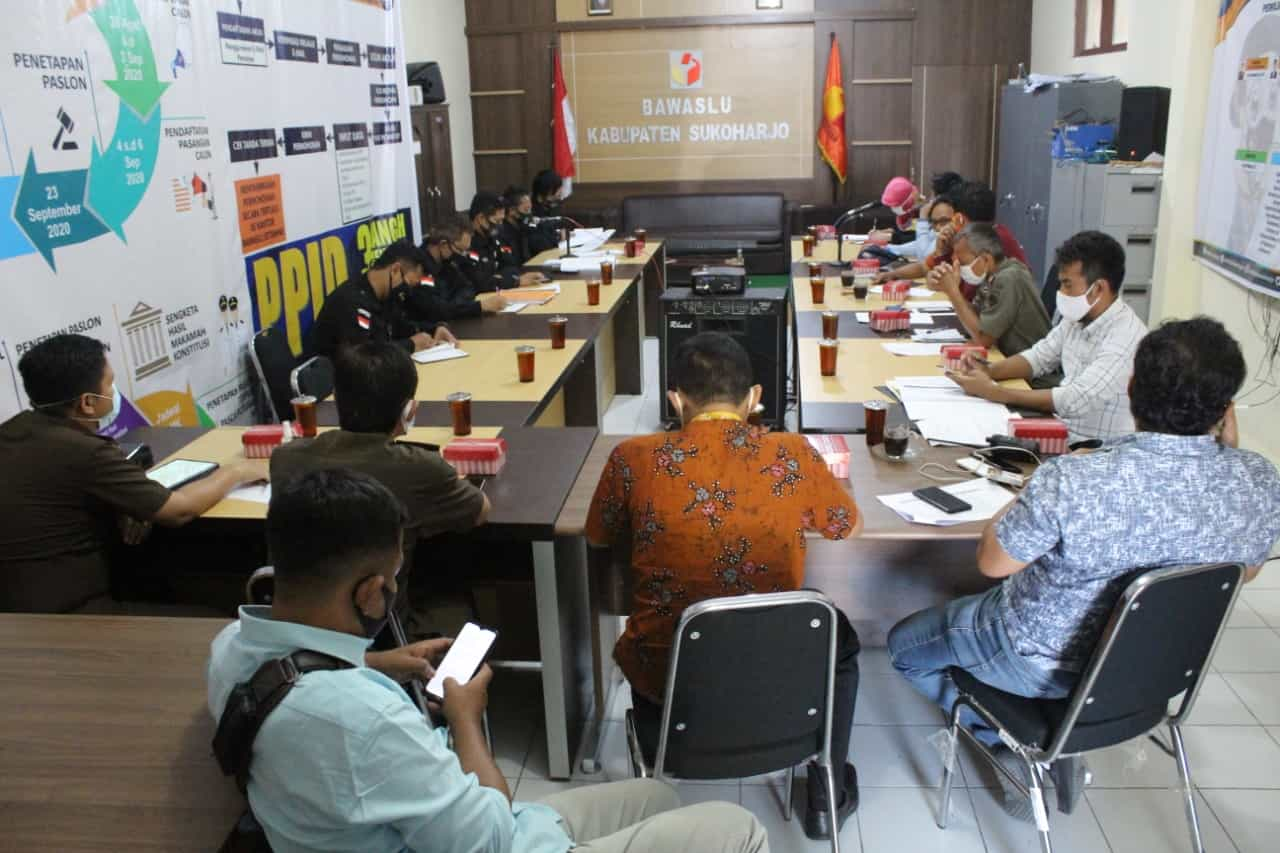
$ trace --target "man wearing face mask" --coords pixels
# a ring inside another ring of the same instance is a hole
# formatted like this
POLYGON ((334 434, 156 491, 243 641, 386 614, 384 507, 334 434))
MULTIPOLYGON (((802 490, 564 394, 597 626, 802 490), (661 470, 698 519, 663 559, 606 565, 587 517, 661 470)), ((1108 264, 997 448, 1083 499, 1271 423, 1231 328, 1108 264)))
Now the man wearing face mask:
POLYGON ((934 252, 937 239, 937 231, 950 223, 955 213, 954 206, 949 194, 963 185, 964 179, 957 173, 949 171, 934 175, 930 182, 931 196, 922 206, 910 239, 901 243, 890 243, 886 248, 889 252, 911 260, 922 261, 934 252))
POLYGON ((31 408, 0 424, 0 471, 4 471, 0 499, 0 611, 67 612, 90 604, 96 610, 112 609, 108 598, 110 553, 121 544, 138 544, 154 523, 176 528, 197 518, 239 485, 264 478, 263 466, 247 463, 222 467, 209 476, 172 491, 147 478, 143 469, 125 458, 117 443, 96 433, 118 415, 120 400, 102 342, 79 334, 59 334, 40 342, 21 356, 19 369, 31 408))
POLYGON ((504 191, 503 198, 506 216, 505 220, 498 230, 498 238, 503 246, 511 247, 511 261, 517 266, 523 266, 532 256, 528 239, 537 232, 532 223, 532 200, 527 190, 516 186, 510 186, 504 191))
POLYGON ((1058 309, 1064 319, 1033 347, 988 367, 968 356, 963 371, 951 376, 969 394, 1015 407, 1053 413, 1067 424, 1070 441, 1111 440, 1135 431, 1127 390, 1137 346, 1147 331, 1144 323, 1119 296, 1125 272, 1125 251, 1114 238, 1100 232, 1088 231, 1075 235, 1057 249, 1056 260, 1059 272, 1058 309), (1023 390, 1003 387, 997 381, 1018 378, 1030 380, 1047 375, 1060 369, 1064 378, 1056 388, 1023 390))
POLYGON ((500 197, 493 193, 481 191, 473 198, 469 211, 472 233, 471 248, 467 258, 475 262, 471 265, 470 277, 478 293, 490 292, 501 289, 537 284, 544 280, 540 272, 521 272, 515 261, 509 246, 505 250, 498 236, 498 231, 506 218, 505 208, 500 197))
POLYGON ((466 532, 485 522, 490 506, 486 495, 465 479, 460 479, 434 448, 400 439, 413 426, 416 413, 417 368, 404 350, 389 343, 371 341, 342 349, 334 363, 334 394, 340 428, 284 444, 271 455, 270 466, 273 479, 279 483, 313 471, 340 467, 367 474, 387 487, 407 510, 403 571, 400 577, 401 597, 397 606, 404 613, 423 609, 410 607, 409 590, 425 595, 427 585, 411 584, 416 542, 447 532, 466 532))
POLYGON ((433 727, 396 682, 404 671, 430 677, 453 641, 431 640, 383 653, 369 653, 369 639, 385 621, 399 582, 403 509, 385 486, 362 474, 338 469, 312 472, 274 489, 265 527, 276 580, 273 606, 241 606, 238 618, 213 640, 208 668, 208 711, 221 721, 236 687, 249 681, 263 666, 300 652, 328 658, 329 668, 304 672, 268 713, 254 736, 247 777, 247 800, 272 849, 281 853, 321 850, 503 853, 665 853, 679 849, 719 853, 768 853, 767 833, 752 815, 733 803, 702 803, 682 809, 672 786, 650 778, 575 788, 534 803, 515 801, 486 743, 483 718, 493 673, 486 664, 465 684, 445 678, 442 711, 449 729, 433 727))
POLYGON ((998 347, 1005 356, 1013 356, 1031 347, 1049 332, 1050 319, 1028 270, 1016 260, 1004 257, 1003 248, 993 227, 983 224, 970 224, 955 240, 954 263, 943 263, 930 272, 927 282, 930 289, 944 293, 973 342, 988 348, 998 347), (963 295, 962 283, 978 288, 972 303, 963 295))
MULTIPOLYGON (((617 446, 608 460, 591 503, 586 530, 588 542, 596 548, 630 540, 635 593, 626 629, 613 654, 630 683, 638 725, 655 730, 660 717, 672 638, 685 608, 707 598, 800 589, 804 584, 804 536, 808 531, 835 541, 858 535, 863 524, 856 504, 803 437, 750 426, 745 420, 761 397, 761 385, 753 384, 750 360, 741 346, 728 335, 702 332, 683 343, 671 362, 673 389, 667 393, 682 422, 681 431, 628 439, 617 446)), ((847 760, 858 678, 858 639, 843 615, 838 626, 836 679, 831 751, 839 797, 833 814, 823 785, 810 784, 803 829, 810 838, 827 838, 858 806, 856 771, 847 760)))
POLYGON ((340 348, 370 340, 389 341, 410 354, 443 343, 456 343, 456 339, 444 324, 436 319, 421 325, 410 320, 404 311, 403 302, 422 277, 424 264, 421 254, 410 240, 399 240, 389 245, 366 273, 357 274, 328 295, 308 337, 306 351, 333 359, 340 348))
POLYGON ((455 222, 432 226, 421 247, 422 258, 424 265, 419 287, 411 289, 404 301, 406 312, 410 319, 420 322, 443 321, 479 316, 483 313, 495 313, 507 306, 508 300, 499 292, 476 294, 468 277, 459 267, 457 258, 469 248, 470 235, 460 224, 455 222))

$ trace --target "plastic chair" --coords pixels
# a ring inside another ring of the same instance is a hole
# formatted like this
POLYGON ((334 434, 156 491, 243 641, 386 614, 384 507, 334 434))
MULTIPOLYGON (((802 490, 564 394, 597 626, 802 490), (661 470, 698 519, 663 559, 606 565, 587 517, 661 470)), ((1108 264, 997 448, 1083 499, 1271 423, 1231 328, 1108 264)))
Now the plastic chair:
MULTIPOLYGON (((839 802, 831 756, 831 732, 834 696, 838 612, 829 598, 815 591, 801 591, 712 598, 692 605, 682 615, 672 649, 656 750, 652 746, 652 732, 642 732, 631 709, 626 716, 627 737, 634 775, 649 776, 649 755, 654 755, 652 776, 691 779, 740 778, 786 769, 788 773, 784 817, 791 820, 795 766, 816 759, 830 804, 839 802)), ((832 831, 831 850, 839 852, 839 832, 832 831)))
POLYGON ((949 751, 944 766, 938 826, 945 829, 952 786, 956 737, 960 733, 1031 801, 1043 852, 1052 852, 1043 781, 1043 768, 1060 758, 1108 747, 1147 734, 1163 723, 1168 725, 1182 785, 1193 851, 1204 853, 1194 799, 1190 770, 1180 728, 1192 709, 1243 580, 1242 564, 1212 564, 1142 570, 1125 588, 1104 629, 1091 660, 1071 695, 1061 700, 1028 699, 989 687, 962 669, 952 667, 948 672, 960 692, 951 712, 949 751), (958 719, 965 706, 1001 734, 1001 740, 1028 765, 1030 786, 1013 777, 958 719), (1182 694, 1176 713, 1169 714, 1170 700, 1182 694))
POLYGON ((292 419, 292 399, 294 395, 291 380, 297 361, 290 348, 284 330, 278 326, 271 326, 259 332, 253 337, 250 349, 251 359, 269 405, 268 410, 273 422, 279 422, 292 419))

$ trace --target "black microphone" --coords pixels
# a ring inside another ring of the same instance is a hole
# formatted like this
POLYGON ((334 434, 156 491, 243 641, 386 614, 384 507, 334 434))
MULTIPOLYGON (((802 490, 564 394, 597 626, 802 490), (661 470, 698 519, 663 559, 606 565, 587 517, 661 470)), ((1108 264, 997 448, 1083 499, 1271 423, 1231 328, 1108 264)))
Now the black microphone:
POLYGON ((880 200, 875 200, 866 203, 858 207, 850 209, 841 215, 836 221, 838 223, 842 222, 850 218, 878 207, 882 206, 880 200))

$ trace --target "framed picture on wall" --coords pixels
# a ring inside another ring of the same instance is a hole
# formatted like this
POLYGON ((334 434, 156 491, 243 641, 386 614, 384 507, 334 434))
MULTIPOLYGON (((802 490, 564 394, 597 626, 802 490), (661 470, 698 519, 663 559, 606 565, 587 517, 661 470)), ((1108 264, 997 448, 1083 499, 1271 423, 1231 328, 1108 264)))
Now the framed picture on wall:
POLYGON ((613 0, 588 0, 588 14, 592 16, 605 16, 613 14, 613 0))

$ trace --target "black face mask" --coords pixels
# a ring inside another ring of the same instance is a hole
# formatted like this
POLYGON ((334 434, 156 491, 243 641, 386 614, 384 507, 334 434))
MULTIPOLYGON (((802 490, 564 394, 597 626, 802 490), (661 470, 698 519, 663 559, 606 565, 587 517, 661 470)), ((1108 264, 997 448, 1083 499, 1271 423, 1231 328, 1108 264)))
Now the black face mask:
POLYGON ((353 605, 365 636, 372 640, 378 635, 389 621, 396 596, 385 584, 381 590, 384 601, 384 615, 378 618, 367 616, 353 600, 353 605))

